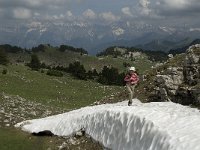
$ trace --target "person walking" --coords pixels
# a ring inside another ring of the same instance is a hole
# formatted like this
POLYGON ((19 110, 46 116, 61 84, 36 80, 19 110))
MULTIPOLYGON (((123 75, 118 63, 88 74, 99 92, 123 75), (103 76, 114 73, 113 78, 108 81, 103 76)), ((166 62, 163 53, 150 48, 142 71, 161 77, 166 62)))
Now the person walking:
POLYGON ((128 105, 129 107, 132 103, 132 100, 135 93, 134 91, 136 86, 139 81, 139 78, 136 72, 136 71, 135 67, 130 67, 128 72, 125 77, 124 80, 126 83, 126 87, 129 92, 129 98, 128 105))

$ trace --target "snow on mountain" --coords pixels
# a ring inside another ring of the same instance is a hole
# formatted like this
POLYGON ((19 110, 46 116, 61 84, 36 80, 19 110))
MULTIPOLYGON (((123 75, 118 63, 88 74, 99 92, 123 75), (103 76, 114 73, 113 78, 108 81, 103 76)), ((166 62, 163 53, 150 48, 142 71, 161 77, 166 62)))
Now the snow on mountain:
POLYGON ((200 114, 199 110, 170 102, 144 103, 140 103, 138 100, 134 99, 133 106, 127 106, 127 101, 114 104, 107 104, 95 106, 90 106, 69 112, 66 113, 39 119, 25 121, 17 124, 16 127, 21 127, 23 131, 32 132, 38 132, 46 130, 49 130, 56 135, 61 136, 68 136, 84 128, 87 134, 89 134, 94 140, 98 141, 108 148, 115 150, 129 150, 133 149, 138 150, 200 150, 200 133, 199 135, 200 128, 200 114))
POLYGON ((177 30, 175 28, 163 27, 158 27, 165 32, 170 33, 168 34, 172 34, 177 30))
POLYGON ((121 28, 117 28, 116 30, 115 28, 112 32, 114 35, 119 36, 123 34, 124 34, 125 30, 121 28))
MULTIPOLYGON (((117 22, 109 24, 99 23, 95 24, 91 22, 83 21, 52 22, 46 22, 32 21, 34 22, 17 24, 14 25, 12 24, 4 26, 0 26, 0 33, 1 35, 0 40, 0 44, 4 44, 6 43, 22 47, 31 48, 38 45, 42 43, 46 43, 50 44, 54 46, 58 46, 64 44, 70 45, 76 47, 81 47, 85 49, 90 53, 95 54, 99 51, 102 51, 104 48, 115 45, 128 46, 132 47, 133 46, 142 45, 146 44, 155 40, 169 40, 174 42, 182 40, 187 37, 191 37, 193 39, 198 38, 199 36, 198 28, 194 28, 185 26, 181 27, 165 27, 157 25, 143 23, 134 21, 122 22, 117 22)), ((161 50, 154 47, 149 48, 155 50, 161 50)), ((171 45, 167 45, 167 49, 171 49, 171 45)), ((164 47, 163 51, 167 50, 164 47)))

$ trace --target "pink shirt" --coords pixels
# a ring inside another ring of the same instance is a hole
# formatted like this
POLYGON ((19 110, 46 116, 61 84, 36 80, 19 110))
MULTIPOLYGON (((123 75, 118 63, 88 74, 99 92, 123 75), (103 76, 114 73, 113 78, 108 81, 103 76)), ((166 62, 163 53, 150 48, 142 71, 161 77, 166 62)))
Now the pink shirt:
POLYGON ((139 80, 139 78, 137 74, 135 73, 131 74, 127 74, 124 79, 124 80, 126 83, 127 84, 137 84, 139 80))

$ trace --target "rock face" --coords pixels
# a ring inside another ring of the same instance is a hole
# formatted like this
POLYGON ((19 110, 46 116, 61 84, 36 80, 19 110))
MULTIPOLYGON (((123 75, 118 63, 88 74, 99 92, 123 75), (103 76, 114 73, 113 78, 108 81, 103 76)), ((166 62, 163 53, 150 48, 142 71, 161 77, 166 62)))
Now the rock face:
POLYGON ((187 105, 191 104, 200 105, 200 44, 199 44, 191 46, 188 50, 187 49, 186 56, 184 62, 183 67, 170 67, 161 74, 156 76, 154 81, 155 87, 151 95, 151 100, 156 101, 171 101, 187 105))
POLYGON ((198 83, 200 79, 200 44, 196 44, 198 45, 194 45, 190 47, 187 51, 187 53, 184 66, 184 79, 186 83, 190 85, 194 85, 198 84, 198 83))

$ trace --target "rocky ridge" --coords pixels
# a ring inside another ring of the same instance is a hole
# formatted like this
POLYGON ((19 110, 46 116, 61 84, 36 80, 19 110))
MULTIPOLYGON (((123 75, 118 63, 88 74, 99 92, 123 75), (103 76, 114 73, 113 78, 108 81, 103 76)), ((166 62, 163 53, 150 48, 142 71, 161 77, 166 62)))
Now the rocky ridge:
POLYGON ((185 59, 184 57, 183 65, 174 67, 170 66, 161 72, 158 72, 154 79, 153 83, 154 87, 152 91, 151 92, 151 97, 150 101, 171 101, 185 105, 200 105, 200 44, 197 44, 192 46, 187 49, 185 59))

